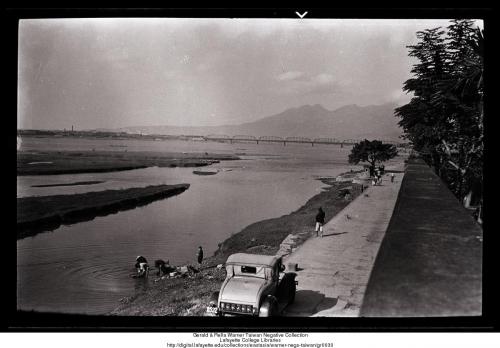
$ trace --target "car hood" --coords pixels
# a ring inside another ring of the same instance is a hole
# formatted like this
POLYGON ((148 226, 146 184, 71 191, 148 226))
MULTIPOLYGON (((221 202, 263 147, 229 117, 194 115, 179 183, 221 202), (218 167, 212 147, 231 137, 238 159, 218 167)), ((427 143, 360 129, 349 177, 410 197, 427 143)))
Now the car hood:
POLYGON ((255 304, 258 300, 260 291, 266 283, 265 279, 253 277, 233 277, 228 280, 222 292, 221 299, 222 302, 244 303, 251 304, 255 304))

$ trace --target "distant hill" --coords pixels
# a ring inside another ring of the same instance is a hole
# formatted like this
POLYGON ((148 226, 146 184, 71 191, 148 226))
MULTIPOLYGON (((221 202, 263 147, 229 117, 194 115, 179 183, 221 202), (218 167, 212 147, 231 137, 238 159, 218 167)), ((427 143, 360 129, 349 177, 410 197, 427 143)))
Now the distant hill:
POLYGON ((234 125, 203 127, 150 126, 127 127, 114 130, 134 133, 181 135, 198 135, 221 134, 230 135, 277 136, 283 137, 298 136, 313 138, 324 137, 346 139, 358 139, 362 138, 373 139, 398 140, 403 131, 397 126, 398 120, 394 115, 394 110, 398 105, 390 103, 391 104, 373 105, 367 106, 347 105, 335 110, 331 111, 318 104, 314 105, 305 105, 300 107, 288 109, 278 114, 266 117, 252 122, 234 125))

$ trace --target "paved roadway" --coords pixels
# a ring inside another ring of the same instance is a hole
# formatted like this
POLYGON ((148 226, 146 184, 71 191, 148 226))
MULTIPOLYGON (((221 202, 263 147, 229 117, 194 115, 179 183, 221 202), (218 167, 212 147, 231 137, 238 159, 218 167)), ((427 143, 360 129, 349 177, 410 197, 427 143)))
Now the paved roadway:
POLYGON ((289 316, 354 317, 358 316, 372 268, 378 251, 394 209, 403 176, 404 163, 392 166, 387 166, 386 170, 393 170, 398 171, 395 175, 394 183, 391 183, 389 175, 384 175, 381 186, 371 186, 340 212, 324 226, 324 238, 312 237, 290 255, 284 258, 284 264, 294 263, 298 265, 297 277, 298 285, 294 304, 288 306, 283 314, 289 316))

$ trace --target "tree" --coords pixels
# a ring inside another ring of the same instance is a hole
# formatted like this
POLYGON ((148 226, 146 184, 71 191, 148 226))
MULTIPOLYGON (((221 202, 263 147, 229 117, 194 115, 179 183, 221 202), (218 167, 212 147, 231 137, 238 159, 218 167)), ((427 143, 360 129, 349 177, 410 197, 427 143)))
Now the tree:
POLYGON ((442 167, 442 159, 438 150, 443 134, 452 126, 447 118, 447 114, 441 105, 435 105, 433 98, 438 90, 440 82, 448 79, 450 67, 445 41, 443 37, 444 32, 440 27, 417 32, 417 37, 420 41, 415 45, 409 46, 409 57, 415 57, 419 62, 412 67, 411 73, 415 76, 406 81, 403 86, 403 90, 408 93, 414 93, 410 103, 396 109, 396 115, 401 117, 399 124, 404 130, 406 139, 410 140, 415 150, 423 152, 424 156, 436 169, 439 174, 442 167))
POLYGON ((444 171, 441 176, 447 183, 450 188, 461 201, 467 196, 465 201, 467 206, 472 196, 472 192, 482 185, 482 151, 483 147, 482 96, 483 85, 482 78, 483 55, 482 50, 482 33, 477 29, 473 29, 473 22, 469 20, 453 20, 447 31, 446 42, 448 64, 454 68, 449 71, 447 79, 440 81, 439 85, 433 96, 433 104, 446 111, 449 122, 452 126, 440 137, 441 144, 435 148, 440 154, 444 171))
POLYGON ((450 185, 457 196, 467 207, 471 202, 472 198, 475 198, 474 204, 480 202, 482 187, 483 147, 483 50, 483 34, 478 28, 474 29, 472 20, 454 21, 448 28, 448 46, 451 53, 450 58, 455 68, 450 82, 446 85, 447 97, 439 100, 440 104, 448 104, 455 123, 452 134, 446 139, 442 139, 446 160, 450 169, 453 173, 450 185))
POLYGON ((417 62, 410 72, 414 75, 404 83, 403 90, 414 95, 409 103, 396 109, 396 116, 401 118, 399 123, 405 133, 404 137, 410 140, 415 150, 424 154, 423 158, 429 163, 457 197, 467 205, 475 192, 476 202, 481 202, 482 188, 483 144, 483 49, 484 43, 483 32, 475 27, 472 20, 452 20, 446 31, 436 28, 417 32, 418 44, 409 47, 409 56, 417 58, 417 62))
POLYGON ((383 162, 393 158, 397 155, 397 150, 395 145, 389 144, 384 144, 381 140, 376 140, 370 141, 365 139, 359 143, 355 144, 350 153, 349 158, 349 163, 357 164, 360 162, 368 162, 373 170, 377 162, 383 162))

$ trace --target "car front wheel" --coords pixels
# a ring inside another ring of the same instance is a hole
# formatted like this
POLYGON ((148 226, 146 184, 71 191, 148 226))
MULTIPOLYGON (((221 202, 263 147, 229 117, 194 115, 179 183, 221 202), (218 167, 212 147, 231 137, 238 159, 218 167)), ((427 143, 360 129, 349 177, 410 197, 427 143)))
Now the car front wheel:
POLYGON ((269 317, 277 315, 277 302, 275 298, 271 296, 268 296, 262 303, 259 309, 259 317, 269 317))

